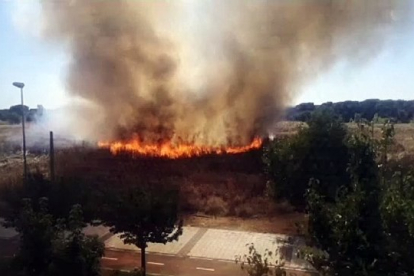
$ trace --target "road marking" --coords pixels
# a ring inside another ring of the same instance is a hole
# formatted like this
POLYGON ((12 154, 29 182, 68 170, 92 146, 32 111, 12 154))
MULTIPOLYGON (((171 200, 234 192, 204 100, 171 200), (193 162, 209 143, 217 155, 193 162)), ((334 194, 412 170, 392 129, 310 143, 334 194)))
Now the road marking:
POLYGON ((105 260, 117 261, 118 259, 118 258, 104 257, 101 258, 105 260))
POLYGON ((212 261, 215 260, 211 258, 197 257, 190 257, 192 256, 188 257, 191 259, 204 260, 212 261))
POLYGON ((227 260, 220 259, 216 261, 222 262, 231 263, 237 263, 235 261, 227 260))
POLYGON ((197 270, 201 270, 214 272, 216 270, 212 268, 210 268, 196 267, 197 270))
POLYGON ((160 266, 164 266, 165 264, 164 263, 152 262, 147 262, 147 264, 155 265, 160 266))

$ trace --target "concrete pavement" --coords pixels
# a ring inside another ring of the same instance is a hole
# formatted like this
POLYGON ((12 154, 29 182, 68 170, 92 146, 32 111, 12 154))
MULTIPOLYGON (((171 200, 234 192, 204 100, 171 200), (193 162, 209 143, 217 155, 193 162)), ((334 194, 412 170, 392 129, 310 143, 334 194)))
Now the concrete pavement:
MULTIPOLYGON (((278 264, 283 262, 285 268, 301 271, 313 271, 312 267, 306 262, 296 257, 298 249, 302 242, 299 238, 285 235, 271 234, 237 231, 191 227, 184 227, 182 236, 176 241, 165 245, 161 244, 149 244, 147 251, 150 255, 161 255, 193 259, 235 263, 236 256, 242 256, 248 253, 248 245, 253 244, 256 250, 261 254, 268 250, 274 252, 280 252, 280 254, 274 254, 268 258, 270 264, 278 264)), ((105 245, 108 250, 140 253, 139 249, 132 245, 125 245, 118 235, 114 235, 105 241, 105 245)))
MULTIPOLYGON (((263 254, 267 250, 278 251, 282 253, 269 258, 269 263, 273 264, 283 261, 285 268, 289 271, 288 276, 305 276, 313 275, 313 268, 304 261, 296 258, 296 253, 301 242, 299 238, 283 235, 237 231, 192 227, 184 227, 182 236, 175 242, 165 244, 149 244, 147 251, 147 270, 153 274, 178 276, 211 275, 246 275, 235 262, 236 256, 242 256, 248 253, 248 245, 253 244, 258 252, 263 254)), ((102 260, 103 267, 107 269, 132 270, 140 266, 140 250, 132 245, 125 245, 118 235, 112 235, 106 227, 100 226, 96 227, 88 226, 82 231, 88 235, 97 235, 105 244, 106 249, 105 256, 102 260)), ((17 247, 17 233, 11 229, 0 228, 0 247, 5 250, 0 250, 2 256, 12 256, 17 247)))

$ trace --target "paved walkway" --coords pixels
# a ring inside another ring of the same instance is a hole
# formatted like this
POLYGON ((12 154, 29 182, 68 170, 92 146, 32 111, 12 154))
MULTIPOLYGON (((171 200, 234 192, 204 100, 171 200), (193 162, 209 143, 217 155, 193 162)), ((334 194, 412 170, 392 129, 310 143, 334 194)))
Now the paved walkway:
POLYGON ((6 228, 2 226, 2 224, 4 221, 4 219, 2 218, 0 218, 0 239, 4 240, 8 240, 13 238, 17 236, 18 233, 13 229, 11 228, 6 228))
MULTIPOLYGON (((302 242, 297 238, 285 235, 275 234, 268 234, 249 232, 214 229, 191 227, 183 227, 183 233, 177 241, 165 244, 149 244, 146 251, 149 253, 185 258, 211 260, 219 260, 231 262, 235 261, 236 256, 242 256, 248 253, 248 245, 253 244, 258 252, 262 254, 267 250, 273 251, 273 256, 268 259, 272 265, 283 261, 285 267, 296 270, 312 270, 312 267, 306 262, 296 257, 298 248, 302 242), (282 254, 274 255, 275 252, 279 252, 282 254)), ((109 229, 102 226, 95 227, 89 226, 84 229, 84 233, 88 235, 97 235, 100 239, 104 241, 107 249, 120 251, 141 252, 138 248, 133 245, 125 245, 119 236, 110 234, 109 229)), ((6 229, 0 226, 0 240, 12 242, 18 234, 12 229, 6 229)))
MULTIPOLYGON (((296 257, 298 246, 302 243, 300 239, 284 235, 225 230, 190 227, 183 227, 183 236, 180 236, 179 240, 171 243, 163 244, 148 244, 147 252, 151 253, 172 255, 177 256, 204 259, 234 261, 237 256, 242 256, 248 253, 248 246, 253 243, 256 250, 262 254, 267 250, 274 252, 269 259, 270 264, 275 264, 283 261, 285 266, 293 269, 312 270, 312 267, 304 261, 296 257), (276 251, 281 253, 275 255, 276 251)), ((108 249, 139 251, 138 248, 132 245, 125 245, 118 235, 106 239, 105 244, 108 249)))
MULTIPOLYGON (((162 254, 177 255, 191 239, 195 235, 199 229, 192 227, 185 227, 183 233, 178 240, 179 241, 174 241, 165 245, 157 243, 150 243, 146 251, 150 253, 157 253, 162 254)), ((119 235, 114 235, 105 241, 105 247, 109 248, 113 248, 123 250, 141 251, 136 246, 124 244, 122 240, 120 239, 119 235)))

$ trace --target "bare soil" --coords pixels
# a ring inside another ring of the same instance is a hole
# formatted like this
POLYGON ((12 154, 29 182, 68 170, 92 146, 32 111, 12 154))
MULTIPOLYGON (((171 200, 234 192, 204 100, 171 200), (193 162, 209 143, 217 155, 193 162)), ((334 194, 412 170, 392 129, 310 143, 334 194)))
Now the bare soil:
POLYGON ((302 224, 306 223, 306 218, 305 214, 292 212, 293 213, 282 214, 278 214, 272 217, 264 217, 243 219, 239 217, 221 217, 201 216, 193 215, 185 217, 185 225, 189 226, 211 228, 243 231, 264 233, 268 233, 292 235, 296 235, 298 232, 297 224, 302 224))

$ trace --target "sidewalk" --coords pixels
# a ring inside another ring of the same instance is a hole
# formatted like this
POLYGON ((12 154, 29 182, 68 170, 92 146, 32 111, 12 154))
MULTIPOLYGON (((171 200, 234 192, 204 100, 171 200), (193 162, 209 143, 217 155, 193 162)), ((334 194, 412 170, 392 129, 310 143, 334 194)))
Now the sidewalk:
MULTIPOLYGON (((276 264, 282 261, 285 268, 306 271, 311 271, 313 270, 310 264, 296 257, 298 249, 302 242, 299 238, 291 236, 279 234, 269 234, 228 230, 194 227, 183 227, 183 233, 178 240, 167 244, 150 243, 146 251, 151 254, 193 259, 216 260, 234 262, 237 256, 242 256, 248 253, 248 245, 253 244, 258 253, 263 254, 267 250, 272 251, 272 256, 268 258, 269 264, 276 264), (277 251, 282 252, 278 256, 274 254, 277 251)), ((110 250, 135 252, 139 253, 140 249, 133 245, 125 245, 118 235, 113 235, 109 232, 109 228, 101 226, 94 227, 89 225, 83 232, 87 235, 96 235, 105 243, 105 247, 110 250)), ((4 247, 9 244, 11 248, 15 248, 17 233, 12 229, 7 229, 0 226, 0 240, 4 247)), ((10 252, 2 252, 8 255, 12 254, 11 249, 10 252)))
MULTIPOLYGON (((295 256, 301 243, 300 239, 295 237, 284 235, 236 231, 216 229, 210 229, 194 227, 184 227, 182 236, 176 241, 165 245, 161 244, 148 244, 147 252, 155 254, 162 254, 201 259, 235 261, 236 256, 242 256, 248 253, 248 245, 253 244, 258 252, 262 254, 267 250, 274 252, 268 261, 272 264, 283 261, 285 267, 294 269, 307 270, 312 270, 311 265, 295 256), (279 248, 283 256, 274 254, 279 248)), ((132 245, 125 245, 118 235, 108 238, 105 242, 105 246, 109 249, 135 251, 140 252, 138 248, 132 245)))

